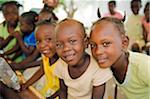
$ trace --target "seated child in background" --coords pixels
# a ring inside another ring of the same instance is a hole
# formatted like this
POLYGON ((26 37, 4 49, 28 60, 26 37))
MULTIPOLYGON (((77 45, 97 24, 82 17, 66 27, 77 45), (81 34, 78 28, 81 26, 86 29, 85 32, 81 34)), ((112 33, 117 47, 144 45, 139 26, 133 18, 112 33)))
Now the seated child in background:
POLYGON ((112 76, 112 75, 109 69, 100 69, 98 66, 98 65, 94 59, 87 53, 85 51, 86 48, 88 43, 86 35, 83 24, 73 19, 64 19, 57 25, 55 30, 56 34, 56 49, 57 53, 64 62, 60 62, 62 66, 56 66, 55 73, 60 79, 60 99, 102 99, 104 94, 106 80, 107 82, 112 76))
POLYGON ((145 15, 142 20, 143 31, 144 37, 146 44, 145 49, 147 54, 150 55, 150 2, 147 2, 144 9, 144 13, 145 15))
MULTIPOLYGON (((110 0, 112 1, 109 1, 107 5, 108 5, 108 8, 109 12, 104 14, 103 17, 111 17, 116 18, 123 21, 124 23, 125 19, 126 16, 124 14, 124 16, 119 12, 116 10, 116 1, 114 0, 110 0)), ((98 14, 100 14, 99 8, 98 10, 99 11, 98 14)), ((100 16, 99 18, 101 18, 101 16, 102 15, 97 15, 100 16)))
POLYGON ((22 58, 20 57, 14 58, 14 53, 17 53, 19 50, 19 46, 17 46, 17 39, 12 36, 12 33, 16 32, 14 31, 19 31, 19 29, 20 31, 18 22, 19 18, 19 8, 21 5, 17 3, 19 2, 13 1, 9 1, 4 3, 3 3, 1 7, 3 16, 4 16, 5 20, 1 25, 0 23, 0 38, 3 38, 3 41, 0 42, 0 49, 4 51, 4 55, 9 58, 16 61, 17 62, 23 61, 22 60, 22 58))
MULTIPOLYGON (((24 60, 16 64, 17 63, 13 63, 11 64, 13 68, 14 69, 26 69, 27 67, 29 68, 30 67, 34 67, 31 64, 31 61, 32 62, 36 60, 38 57, 39 59, 40 54, 36 47, 36 40, 34 34, 34 30, 35 32, 36 25, 35 25, 38 20, 38 14, 36 12, 30 11, 28 12, 23 13, 20 17, 20 29, 23 35, 21 35, 18 33, 19 31, 18 32, 14 32, 12 35, 17 38, 18 42, 19 45, 21 49, 22 50, 19 50, 23 52, 24 60), (27 66, 27 65, 29 62, 30 64, 29 66, 27 66)), ((35 64, 39 66, 41 64, 35 64)), ((38 63, 40 63, 39 61, 38 63)))
POLYGON ((145 46, 145 43, 143 35, 142 23, 141 19, 142 21, 142 15, 139 14, 141 13, 139 13, 142 6, 142 0, 131 0, 130 5, 132 13, 131 16, 130 14, 126 22, 125 21, 125 26, 127 27, 125 27, 127 32, 126 33, 129 38, 130 39, 128 48, 131 49, 132 49, 132 45, 136 43, 139 47, 141 52, 142 47, 145 46))
POLYGON ((103 68, 108 68, 110 67, 112 71, 118 85, 126 95, 127 99, 149 99, 150 97, 150 72, 150 56, 148 56, 144 54, 128 51, 127 52, 128 43, 129 43, 128 39, 125 35, 125 31, 123 23, 119 20, 113 18, 109 18, 108 17, 100 19, 94 23, 91 29, 90 38, 90 42, 92 54, 97 61, 100 67, 103 68))
POLYGON ((37 30, 36 28, 35 35, 37 44, 37 48, 40 52, 42 55, 43 64, 42 65, 38 71, 24 84, 22 85, 22 89, 24 89, 28 87, 38 80, 41 77, 45 74, 46 80, 44 83, 44 85, 40 90, 40 92, 43 96, 48 97, 54 98, 54 97, 58 96, 59 84, 59 80, 54 74, 54 69, 59 58, 56 53, 55 47, 54 32, 55 24, 50 22, 45 21, 41 21, 37 26, 37 30))

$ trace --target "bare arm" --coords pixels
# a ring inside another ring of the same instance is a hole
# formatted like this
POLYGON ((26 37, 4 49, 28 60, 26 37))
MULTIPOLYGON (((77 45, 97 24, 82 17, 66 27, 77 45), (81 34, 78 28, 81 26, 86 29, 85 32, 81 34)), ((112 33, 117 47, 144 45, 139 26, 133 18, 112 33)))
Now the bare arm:
POLYGON ((42 61, 41 60, 37 61, 36 60, 40 55, 39 51, 37 49, 33 52, 35 53, 33 53, 25 59, 19 63, 12 62, 11 65, 12 68, 16 70, 21 70, 32 67, 39 66, 40 65, 42 61))
POLYGON ((22 51, 18 49, 15 53, 16 54, 12 57, 12 61, 13 61, 17 58, 22 55, 22 51))
POLYGON ((18 49, 19 51, 19 47, 16 43, 15 47, 14 45, 13 48, 5 52, 4 51, 4 55, 9 55, 16 52, 18 49))
POLYGON ((35 50, 33 53, 20 63, 18 64, 22 65, 27 64, 36 60, 40 55, 39 51, 36 49, 35 50))
POLYGON ((20 65, 19 63, 13 62, 10 64, 13 69, 16 70, 24 70, 28 68, 39 66, 40 66, 40 65, 42 62, 42 60, 37 60, 39 61, 34 61, 24 64, 20 65))
POLYGON ((23 52, 28 56, 33 52, 35 48, 33 46, 29 46, 29 47, 25 45, 25 44, 21 35, 18 31, 17 31, 12 34, 12 35, 17 38, 18 42, 19 45, 23 52))
POLYGON ((58 95, 59 97, 60 91, 61 90, 59 90, 54 93, 54 94, 47 98, 45 99, 55 99, 58 95))
POLYGON ((67 99, 67 87, 62 79, 60 79, 60 99, 67 99))
POLYGON ((0 48, 3 48, 7 46, 11 39, 12 40, 14 37, 10 35, 11 36, 9 36, 4 40, 0 42, 0 48))
POLYGON ((105 90, 105 84, 98 86, 94 86, 93 89, 92 95, 92 99, 103 99, 104 94, 105 90))
POLYGON ((23 91, 25 89, 34 83, 38 80, 44 75, 44 71, 43 67, 39 67, 41 68, 28 80, 24 85, 23 83, 21 87, 23 91))
POLYGON ((145 27, 144 29, 144 25, 142 25, 143 31, 143 33, 144 41, 147 42, 147 33, 145 27))

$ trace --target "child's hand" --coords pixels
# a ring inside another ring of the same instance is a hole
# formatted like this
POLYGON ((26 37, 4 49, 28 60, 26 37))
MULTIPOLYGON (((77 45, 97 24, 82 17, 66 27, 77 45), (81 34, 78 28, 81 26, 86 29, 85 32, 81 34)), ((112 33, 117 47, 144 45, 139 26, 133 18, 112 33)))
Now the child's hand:
POLYGON ((20 91, 22 91, 28 88, 28 87, 24 82, 22 85, 21 83, 20 91))
POLYGON ((20 31, 16 31, 10 34, 18 39, 22 39, 22 37, 19 32, 20 31))

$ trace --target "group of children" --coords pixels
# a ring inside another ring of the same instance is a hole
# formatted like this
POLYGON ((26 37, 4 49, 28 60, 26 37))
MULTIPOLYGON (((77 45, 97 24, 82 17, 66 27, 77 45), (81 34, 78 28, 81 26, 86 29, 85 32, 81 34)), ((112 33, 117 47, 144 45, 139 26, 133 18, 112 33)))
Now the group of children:
MULTIPOLYGON (((143 54, 129 51, 128 48, 129 40, 126 34, 124 25, 121 20, 114 18, 107 17, 101 18, 95 22, 91 28, 90 37, 87 37, 83 24, 75 19, 71 19, 67 18, 57 23, 52 20, 42 20, 35 26, 37 15, 30 12, 28 13, 35 18, 29 17, 32 21, 28 22, 25 17, 26 13, 21 16, 20 26, 21 32, 10 32, 8 32, 13 34, 8 39, 12 39, 17 38, 16 41, 21 48, 26 56, 30 53, 34 53, 36 50, 41 53, 42 60, 40 69, 25 83, 21 85, 21 91, 27 88, 35 82, 41 77, 45 75, 46 79, 44 83, 45 87, 41 88, 40 93, 45 97, 50 99, 54 99, 59 97, 61 99, 103 99, 105 92, 106 82, 111 79, 113 74, 117 84, 122 90, 125 94, 128 99, 150 99, 150 56, 143 54), (21 37, 29 36, 29 39, 25 40, 27 43, 30 38, 34 38, 33 33, 35 35, 35 40, 37 41, 30 42, 30 47, 26 47, 26 43, 21 40, 21 37), (89 44, 91 49, 92 55, 85 51, 89 44), (29 26, 30 23, 34 26, 29 26), (26 33, 26 35, 20 33, 26 33), (36 49, 35 47, 35 43, 36 42, 36 49)), ((14 99, 19 99, 21 98, 16 91, 9 88, 0 82, 0 92, 4 99, 12 99, 12 95, 14 99)), ((11 25, 13 22, 7 22, 11 25)))

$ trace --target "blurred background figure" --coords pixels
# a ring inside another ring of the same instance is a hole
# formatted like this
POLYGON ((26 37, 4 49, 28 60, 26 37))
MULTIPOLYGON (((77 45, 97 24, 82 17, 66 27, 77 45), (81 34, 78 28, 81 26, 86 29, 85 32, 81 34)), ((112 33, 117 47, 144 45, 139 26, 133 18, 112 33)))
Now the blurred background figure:
POLYGON ((144 50, 146 53, 146 54, 150 55, 150 2, 147 2, 144 9, 144 16, 142 20, 143 33, 145 42, 146 42, 146 45, 144 46, 144 50))
POLYGON ((132 5, 130 5, 132 12, 131 16, 130 14, 125 24, 128 37, 129 37, 129 49, 132 49, 132 45, 136 43, 139 47, 141 52, 142 47, 146 44, 145 43, 143 35, 142 20, 142 16, 139 12, 142 6, 142 1, 140 0, 132 0, 130 4, 132 5))
MULTIPOLYGON (((110 1, 108 3, 108 8, 109 12, 108 13, 104 13, 103 17, 113 17, 119 19, 123 21, 125 21, 125 16, 121 15, 123 14, 121 13, 120 12, 116 10, 116 1, 114 0, 110 1)), ((99 9, 98 10, 98 16, 100 19, 101 15, 99 9)))

